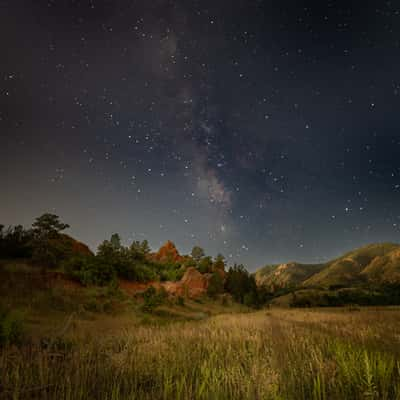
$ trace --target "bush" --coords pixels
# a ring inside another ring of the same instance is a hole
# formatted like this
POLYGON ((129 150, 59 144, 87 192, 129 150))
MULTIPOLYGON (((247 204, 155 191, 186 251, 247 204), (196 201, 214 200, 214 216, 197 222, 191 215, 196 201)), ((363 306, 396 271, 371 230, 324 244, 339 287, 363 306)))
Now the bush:
POLYGON ((185 300, 182 296, 178 296, 176 300, 176 304, 180 306, 184 306, 185 304, 185 300))
POLYGON ((158 275, 148 266, 144 264, 140 263, 129 262, 122 265, 123 264, 118 265, 117 270, 118 276, 124 279, 139 282, 146 282, 153 281, 158 279, 158 275))
POLYGON ((85 285, 91 285, 106 286, 114 280, 116 279, 116 274, 115 270, 111 266, 96 259, 93 260, 93 261, 87 264, 81 275, 81 282, 85 285))
POLYGON ((289 305, 291 307, 311 307, 313 302, 309 296, 299 295, 297 295, 294 291, 291 295, 291 297, 289 305))
POLYGON ((78 256, 77 256, 69 258, 62 263, 62 268, 67 276, 72 279, 81 281, 80 280, 80 274, 86 267, 86 266, 90 261, 88 257, 78 256))
POLYGON ((213 262, 211 257, 207 256, 208 257, 203 257, 198 263, 197 268, 199 272, 203 274, 212 272, 213 262))
POLYGON ((118 234, 114 234, 109 241, 104 241, 99 247, 96 257, 104 263, 110 265, 116 272, 119 277, 125 279, 138 282, 146 282, 154 280, 158 278, 152 264, 146 260, 146 255, 149 251, 147 242, 143 241, 142 243, 134 242, 130 248, 125 247, 121 245, 121 241, 118 234))
POLYGON ((153 312, 156 307, 164 303, 167 297, 167 293, 164 288, 162 288, 158 291, 152 286, 151 286, 143 293, 143 297, 144 303, 142 306, 142 310, 145 312, 149 312, 149 313, 153 312))
POLYGON ((258 308, 259 306, 259 300, 257 295, 257 291, 249 291, 251 292, 247 292, 244 296, 243 304, 247 306, 248 307, 253 307, 258 308))
POLYGON ((90 285, 105 286, 113 282, 116 278, 116 272, 114 268, 96 257, 92 256, 93 257, 75 257, 69 260, 64 263, 64 269, 68 276, 79 281, 86 286, 90 285))
POLYGON ((22 340, 24 331, 23 320, 21 313, 11 311, 1 310, 0 313, 0 345, 20 344, 22 340))
POLYGON ((179 281, 182 277, 184 273, 184 270, 180 268, 179 269, 173 268, 175 269, 165 269, 160 271, 160 280, 163 281, 179 281))
POLYGON ((4 227, 0 224, 0 258, 30 258, 32 255, 32 247, 31 245, 32 235, 31 231, 26 231, 20 224, 14 227, 10 227, 4 231, 4 227))

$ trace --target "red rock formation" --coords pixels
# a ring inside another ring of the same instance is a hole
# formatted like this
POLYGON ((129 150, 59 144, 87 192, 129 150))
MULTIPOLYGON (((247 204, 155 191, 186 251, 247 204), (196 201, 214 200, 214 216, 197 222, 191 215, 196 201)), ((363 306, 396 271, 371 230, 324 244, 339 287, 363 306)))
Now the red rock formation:
POLYGON ((168 293, 174 295, 179 296, 183 296, 191 298, 197 298, 202 296, 206 294, 211 274, 201 274, 198 270, 193 267, 189 267, 186 271, 181 280, 177 282, 165 282, 162 284, 168 293))
POLYGON ((127 293, 131 295, 144 292, 147 289, 152 286, 156 288, 156 289, 160 289, 161 287, 161 283, 159 282, 155 282, 155 281, 144 283, 128 281, 129 280, 120 280, 119 283, 120 288, 127 293))
POLYGON ((86 256, 93 255, 92 251, 90 250, 88 246, 83 243, 78 241, 70 236, 65 234, 60 234, 59 238, 55 240, 66 248, 70 250, 73 254, 86 256))
POLYGON ((158 251, 157 253, 153 254, 152 258, 156 261, 163 263, 169 263, 167 262, 177 263, 182 262, 186 259, 180 255, 175 245, 172 241, 167 241, 158 251))
POLYGON ((189 267, 186 271, 180 282, 185 294, 189 297, 199 297, 203 295, 207 292, 209 281, 209 274, 201 274, 198 270, 193 267, 189 267))
POLYGON ((167 282, 163 282, 162 285, 167 292, 168 294, 176 296, 185 296, 185 291, 182 285, 181 286, 181 281, 176 282, 168 281, 167 282))
POLYGON ((162 286, 170 295, 181 296, 192 298, 197 298, 206 294, 210 279, 213 274, 201 274, 198 270, 193 267, 189 267, 180 281, 174 282, 169 281, 160 283, 161 282, 136 283, 123 280, 120 281, 120 287, 122 289, 130 294, 141 293, 151 286, 155 287, 156 289, 160 289, 162 286))

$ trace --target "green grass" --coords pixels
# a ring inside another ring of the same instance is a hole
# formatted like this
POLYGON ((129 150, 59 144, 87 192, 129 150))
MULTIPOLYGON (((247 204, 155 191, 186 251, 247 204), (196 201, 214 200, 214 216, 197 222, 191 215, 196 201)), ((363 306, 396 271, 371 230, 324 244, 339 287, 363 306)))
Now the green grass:
POLYGON ((143 312, 141 297, 131 296, 114 287, 81 287, 56 276, 50 285, 39 271, 28 269, 21 264, 0 270, 0 302, 14 313, 4 324, 4 332, 23 332, 26 336, 17 340, 5 340, 0 348, 0 399, 114 399, 180 399, 184 400, 241 399, 335 400, 350 399, 400 399, 400 307, 370 308, 351 307, 332 309, 271 309, 250 313, 248 308, 230 302, 226 305, 206 298, 181 302, 171 299, 164 302, 149 313, 143 312), (9 328, 15 325, 19 330, 9 328))
POLYGON ((382 309, 340 310, 273 310, 242 314, 218 315, 198 322, 180 322, 164 325, 138 325, 126 327, 117 320, 120 330, 104 334, 104 320, 92 321, 93 331, 87 336, 64 335, 42 345, 38 341, 22 347, 4 347, 0 353, 0 397, 14 399, 36 398, 45 399, 230 399, 316 399, 400 399, 400 348, 399 344, 400 310, 393 308, 382 309))

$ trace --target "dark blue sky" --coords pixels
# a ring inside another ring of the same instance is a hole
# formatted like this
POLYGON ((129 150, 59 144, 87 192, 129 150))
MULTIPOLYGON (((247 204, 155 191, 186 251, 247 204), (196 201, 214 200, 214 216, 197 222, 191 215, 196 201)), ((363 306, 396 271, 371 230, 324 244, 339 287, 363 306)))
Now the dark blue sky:
POLYGON ((56 212, 71 226, 70 233, 94 248, 112 233, 119 231, 125 242, 147 238, 154 248, 171 238, 182 252, 189 252, 193 245, 201 245, 212 255, 222 252, 230 262, 243 262, 251 269, 267 263, 295 260, 313 262, 326 259, 363 244, 380 241, 398 241, 400 221, 400 2, 364 1, 153 1, 103 0, 73 1, 2 1, 0 16, 0 39, 2 55, 0 66, 0 221, 4 224, 30 224, 35 217, 46 211, 56 212))

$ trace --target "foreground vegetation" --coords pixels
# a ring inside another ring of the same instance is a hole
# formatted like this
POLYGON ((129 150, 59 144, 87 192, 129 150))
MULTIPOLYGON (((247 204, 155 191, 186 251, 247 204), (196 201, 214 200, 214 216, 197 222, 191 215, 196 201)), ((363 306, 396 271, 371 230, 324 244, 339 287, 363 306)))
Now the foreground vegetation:
POLYGON ((37 398, 46 399, 284 399, 400 399, 400 350, 398 333, 400 329, 400 309, 387 309, 288 310, 274 309, 247 314, 219 315, 203 321, 168 324, 164 326, 142 325, 100 337, 94 332, 89 336, 64 335, 47 342, 35 342, 19 347, 6 346, 0 354, 1 397, 13 399, 37 398))

